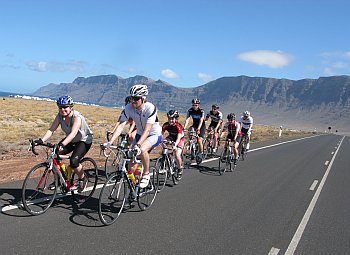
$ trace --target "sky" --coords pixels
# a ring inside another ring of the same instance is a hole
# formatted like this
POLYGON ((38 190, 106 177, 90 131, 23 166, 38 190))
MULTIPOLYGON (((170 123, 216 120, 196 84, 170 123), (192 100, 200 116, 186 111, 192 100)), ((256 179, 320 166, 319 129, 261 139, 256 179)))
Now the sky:
POLYGON ((350 35, 349 31, 350 17, 350 1, 346 0, 180 0, 21 0, 0 0, 0 91, 22 93, 31 93, 50 83, 69 83, 78 77, 88 77, 97 75, 112 74, 125 78, 141 75, 156 80, 160 79, 178 87, 196 87, 221 77, 245 75, 255 77, 284 78, 294 80, 339 75, 350 75, 350 35))

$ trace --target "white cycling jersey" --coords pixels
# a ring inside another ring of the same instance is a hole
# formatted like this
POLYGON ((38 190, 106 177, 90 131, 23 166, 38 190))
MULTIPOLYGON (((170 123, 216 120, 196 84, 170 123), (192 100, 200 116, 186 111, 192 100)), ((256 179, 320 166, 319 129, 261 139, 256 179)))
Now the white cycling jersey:
POLYGON ((244 116, 242 116, 239 118, 239 122, 242 123, 242 128, 247 129, 248 129, 252 126, 253 122, 253 117, 250 116, 246 119, 244 119, 244 116))
POLYGON ((156 135, 158 136, 162 134, 161 133, 162 129, 158 121, 157 112, 157 108, 152 103, 148 102, 147 102, 143 105, 142 109, 139 110, 135 108, 130 104, 126 105, 124 110, 121 113, 120 117, 120 121, 121 123, 126 121, 130 118, 134 120, 137 130, 137 134, 142 135, 143 132, 146 124, 148 123, 152 124, 152 127, 150 131, 149 136, 156 135))

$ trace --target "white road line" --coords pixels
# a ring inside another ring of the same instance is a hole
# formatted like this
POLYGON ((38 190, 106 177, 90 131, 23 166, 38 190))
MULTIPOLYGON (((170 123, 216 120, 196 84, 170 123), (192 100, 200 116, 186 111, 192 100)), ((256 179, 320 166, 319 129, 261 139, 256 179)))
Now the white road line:
POLYGON ((326 161, 325 163, 326 167, 329 163, 329 161, 326 161))
POLYGON ((314 190, 318 183, 318 180, 314 180, 314 181, 310 187, 309 190, 312 191, 314 190))
MULTIPOLYGON (((321 135, 317 135, 313 136, 305 137, 288 141, 282 142, 275 144, 270 145, 249 150, 249 153, 254 151, 258 151, 259 150, 268 148, 280 145, 297 141, 306 139, 313 138, 321 135)), ((202 163, 208 162, 219 159, 221 157, 215 157, 217 158, 206 159, 208 160, 203 160, 202 163)), ((197 163, 192 163, 189 165, 193 166, 197 165, 197 163)))
POLYGON ((278 255, 278 254, 280 250, 280 249, 274 247, 273 246, 268 254, 269 255, 278 255))
POLYGON ((340 147, 345 137, 344 135, 341 141, 340 145, 336 151, 318 187, 306 211, 294 235, 286 251, 285 255, 293 255, 297 247, 302 236, 306 226, 309 220, 313 210, 321 192, 327 178, 332 166, 340 147))
POLYGON ((335 152, 331 152, 331 155, 335 154, 333 153, 335 152))
MULTIPOLYGON (((15 209, 23 208, 23 202, 22 204, 21 202, 14 205, 9 205, 1 208, 1 212, 9 211, 15 209)), ((72 195, 71 194, 71 192, 69 192, 64 194, 62 193, 58 193, 55 198, 56 199, 57 199, 72 195)), ((40 199, 34 200, 33 200, 31 204, 34 204, 39 203, 50 197, 45 197, 40 199)), ((98 184, 96 187, 96 189, 102 188, 104 184, 98 184)), ((92 189, 92 187, 89 187, 84 190, 84 191, 88 191, 92 189)))

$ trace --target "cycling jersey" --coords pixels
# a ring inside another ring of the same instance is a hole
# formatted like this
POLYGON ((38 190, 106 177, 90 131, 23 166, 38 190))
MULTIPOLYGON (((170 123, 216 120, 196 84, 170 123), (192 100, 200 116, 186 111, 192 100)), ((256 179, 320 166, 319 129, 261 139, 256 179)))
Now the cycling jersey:
POLYGON ((211 118, 211 122, 209 126, 210 127, 214 127, 215 129, 217 125, 221 120, 222 122, 223 117, 222 113, 219 111, 218 111, 215 113, 211 110, 207 115, 206 117, 209 118, 209 117, 211 118))
MULTIPOLYGON (((237 123, 236 119, 233 123, 231 122, 226 122, 224 126, 224 132, 226 129, 229 135, 233 135, 234 136, 236 132, 237 129, 240 130, 240 125, 238 121, 237 123)), ((237 137, 243 136, 242 135, 241 130, 240 132, 239 130, 237 137)))
MULTIPOLYGON (((196 110, 195 110, 192 108, 190 108, 187 112, 187 118, 190 117, 192 117, 193 121, 193 125, 191 125, 195 128, 198 128, 200 121, 201 118, 205 118, 205 114, 204 110, 199 108, 196 110)), ((203 121, 202 127, 205 126, 203 121)))
POLYGON ((182 137, 184 134, 182 125, 180 123, 176 122, 175 125, 170 125, 169 122, 167 122, 163 124, 162 129, 163 132, 167 131, 168 132, 170 137, 175 141, 177 140, 178 133, 179 135, 180 133, 182 137))
POLYGON ((242 128, 247 129, 249 129, 253 124, 253 119, 250 115, 247 119, 244 119, 244 116, 242 116, 239 118, 239 122, 243 123, 242 124, 242 128))
POLYGON ((157 109, 152 103, 148 102, 147 102, 143 105, 142 109, 138 109, 134 108, 131 104, 126 105, 124 111, 121 112, 120 121, 121 122, 129 121, 128 120, 129 118, 133 119, 135 123, 137 130, 137 134, 141 135, 144 131, 146 124, 152 124, 152 126, 150 130, 149 136, 155 135, 160 136, 161 134, 161 127, 159 124, 157 114, 157 109))
POLYGON ((81 113, 75 110, 73 110, 73 114, 71 118, 70 124, 68 126, 65 122, 62 115, 58 114, 58 119, 61 126, 61 128, 66 135, 70 134, 71 132, 75 117, 78 116, 81 120, 81 124, 77 134, 76 135, 72 140, 71 143, 75 143, 81 141, 91 145, 93 138, 93 134, 87 123, 85 119, 81 113))

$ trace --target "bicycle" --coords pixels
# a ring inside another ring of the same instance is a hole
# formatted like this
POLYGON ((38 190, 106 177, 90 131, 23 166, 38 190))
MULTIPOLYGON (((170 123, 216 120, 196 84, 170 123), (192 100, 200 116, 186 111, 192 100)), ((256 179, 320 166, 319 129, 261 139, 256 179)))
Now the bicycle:
POLYGON ((214 149, 214 129, 212 128, 208 129, 207 130, 207 136, 203 143, 204 150, 203 157, 204 158, 205 158, 209 155, 213 155, 214 149))
POLYGON ((36 145, 33 140, 30 140, 30 149, 35 155, 39 155, 34 148, 37 146, 43 146, 51 149, 51 152, 49 153, 45 162, 35 165, 28 173, 22 185, 22 201, 24 209, 29 213, 33 215, 38 215, 46 212, 53 203, 60 188, 62 194, 66 194, 70 191, 75 201, 83 204, 92 196, 96 188, 98 177, 97 163, 92 158, 86 157, 81 160, 85 177, 87 179, 87 183, 83 191, 79 193, 77 188, 78 176, 74 173, 70 176, 66 176, 59 164, 61 160, 70 158, 69 155, 58 155, 59 144, 44 143, 36 145))
MULTIPOLYGON (((136 158, 136 154, 137 150, 133 149, 123 148, 116 146, 110 146, 110 149, 118 149, 122 156, 117 168, 117 171, 111 174, 104 183, 99 197, 98 208, 99 217, 104 225, 111 225, 118 219, 125 206, 126 201, 128 200, 130 207, 133 202, 137 201, 139 207, 141 211, 148 209, 153 203, 157 194, 158 186, 155 167, 150 167, 151 178, 149 184, 146 188, 140 188, 140 181, 142 174, 138 175, 135 183, 129 178, 127 168, 130 163, 134 163, 141 164, 141 161, 136 158)), ((102 145, 100 147, 104 152, 106 148, 102 145)))
MULTIPOLYGON (((118 165, 121 160, 121 154, 120 154, 118 149, 110 149, 109 152, 109 154, 104 154, 106 158, 105 161, 104 167, 105 173, 105 177, 108 178, 111 174, 111 173, 115 172, 118 165)), ((117 147, 125 148, 128 143, 128 138, 127 134, 121 134, 120 137, 120 139, 117 147)), ((107 141, 109 141, 111 132, 107 131, 106 135, 107 137, 107 141)))
POLYGON ((179 169, 176 165, 175 156, 174 157, 173 147, 175 143, 172 141, 165 140, 163 141, 162 142, 162 155, 156 160, 155 167, 157 172, 158 180, 158 190, 159 192, 164 188, 166 183, 169 178, 171 178, 174 185, 178 184, 182 177, 182 173, 179 173, 179 169))
POLYGON ((230 144, 231 140, 228 140, 225 144, 224 149, 221 154, 219 160, 219 165, 218 167, 220 176, 221 175, 227 171, 231 171, 231 172, 236 168, 236 164, 235 164, 231 164, 234 163, 234 159, 232 155, 232 150, 230 144), (231 166, 233 165, 233 167, 231 166))
POLYGON ((196 157, 199 151, 199 147, 198 140, 199 137, 196 131, 192 130, 188 130, 190 131, 184 131, 189 133, 189 140, 185 142, 183 152, 183 156, 184 154, 185 158, 190 158, 190 160, 192 160, 196 159, 196 157))
POLYGON ((239 147, 238 151, 239 149, 240 158, 244 161, 247 156, 247 148, 246 150, 248 139, 248 135, 246 134, 242 134, 242 138, 240 144, 239 143, 239 147))

